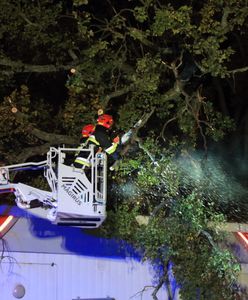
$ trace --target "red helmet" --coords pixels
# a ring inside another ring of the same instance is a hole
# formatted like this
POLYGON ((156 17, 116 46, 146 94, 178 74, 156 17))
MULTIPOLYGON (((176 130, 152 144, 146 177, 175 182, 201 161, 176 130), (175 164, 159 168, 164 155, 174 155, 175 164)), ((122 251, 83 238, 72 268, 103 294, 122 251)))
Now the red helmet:
POLYGON ((92 124, 89 124, 85 125, 82 129, 82 136, 84 137, 88 137, 92 134, 93 134, 95 130, 95 126, 92 124))
POLYGON ((107 114, 102 114, 104 115, 100 115, 97 120, 98 124, 103 126, 107 128, 110 128, 113 124, 114 120, 113 122, 113 118, 112 116, 107 114))

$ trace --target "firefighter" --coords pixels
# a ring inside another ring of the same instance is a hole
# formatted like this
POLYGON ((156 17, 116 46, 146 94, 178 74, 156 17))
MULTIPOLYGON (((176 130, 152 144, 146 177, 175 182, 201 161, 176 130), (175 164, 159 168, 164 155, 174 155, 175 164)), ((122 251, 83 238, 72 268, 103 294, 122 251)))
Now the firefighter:
POLYGON ((120 140, 118 135, 113 140, 111 137, 111 129, 113 125, 114 121, 112 116, 108 114, 100 114, 102 115, 98 115, 97 122, 94 133, 89 137, 88 141, 94 144, 98 147, 99 151, 103 151, 107 154, 110 159, 110 162, 115 161, 119 159, 119 155, 118 153, 120 140))
MULTIPOLYGON (((80 144, 79 149, 81 149, 85 147, 90 143, 89 138, 93 133, 94 135, 95 127, 93 124, 86 124, 82 129, 82 136, 80 140, 80 144)), ((89 160, 87 157, 87 152, 82 151, 78 151, 80 152, 76 154, 76 158, 74 161, 73 166, 76 168, 90 167, 91 165, 89 160)))

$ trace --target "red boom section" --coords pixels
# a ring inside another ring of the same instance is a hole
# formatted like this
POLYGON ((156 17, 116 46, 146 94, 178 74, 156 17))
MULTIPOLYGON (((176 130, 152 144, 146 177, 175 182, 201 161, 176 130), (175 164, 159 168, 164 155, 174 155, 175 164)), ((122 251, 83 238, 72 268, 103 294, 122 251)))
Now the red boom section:
POLYGON ((15 192, 15 189, 13 188, 7 188, 1 189, 0 187, 0 194, 7 193, 11 193, 15 192))
MULTIPOLYGON (((11 215, 6 215, 8 216, 0 216, 0 237, 3 237, 6 232, 12 227, 17 220, 18 219, 11 215)), ((0 194, 8 193, 12 193, 16 190, 13 188, 5 188, 1 189, 0 187, 0 194)))

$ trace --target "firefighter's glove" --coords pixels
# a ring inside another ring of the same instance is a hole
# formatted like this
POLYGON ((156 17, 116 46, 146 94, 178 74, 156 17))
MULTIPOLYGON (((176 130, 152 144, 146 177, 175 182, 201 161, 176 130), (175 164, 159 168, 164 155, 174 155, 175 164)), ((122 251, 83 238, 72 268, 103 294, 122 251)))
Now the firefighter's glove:
POLYGON ((113 140, 114 143, 119 144, 120 142, 120 137, 118 136, 116 136, 113 140))

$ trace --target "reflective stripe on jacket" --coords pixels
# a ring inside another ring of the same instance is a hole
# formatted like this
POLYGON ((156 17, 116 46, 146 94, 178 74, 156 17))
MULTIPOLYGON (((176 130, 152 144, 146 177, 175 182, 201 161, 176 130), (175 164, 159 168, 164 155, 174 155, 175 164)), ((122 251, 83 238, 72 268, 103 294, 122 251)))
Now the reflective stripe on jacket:
POLYGON ((113 144, 109 147, 105 149, 105 152, 110 155, 111 154, 113 154, 116 150, 118 146, 118 144, 116 143, 111 143, 113 144))
POLYGON ((87 140, 87 144, 90 143, 92 143, 98 146, 100 145, 98 141, 96 139, 95 135, 90 135, 90 136, 87 140))
POLYGON ((74 164, 75 167, 81 167, 79 166, 84 167, 82 166, 90 167, 91 165, 90 160, 87 159, 79 156, 75 159, 74 164))

